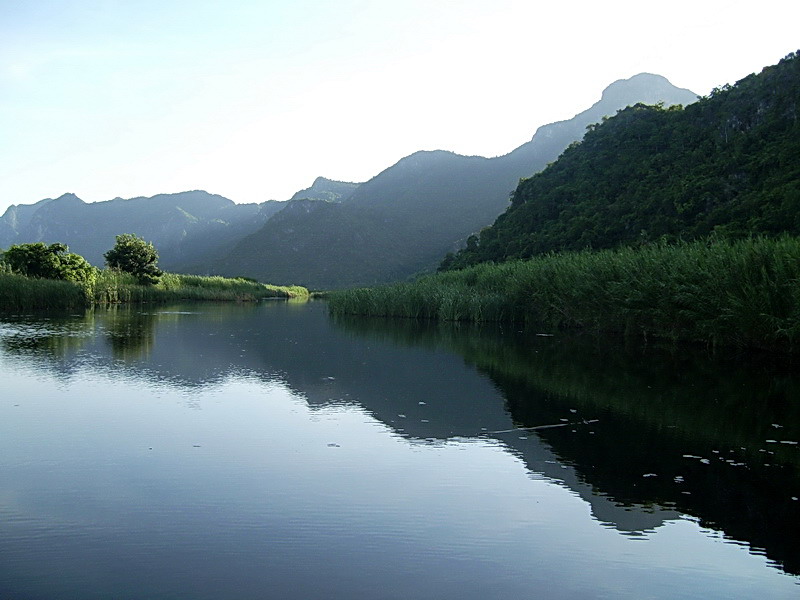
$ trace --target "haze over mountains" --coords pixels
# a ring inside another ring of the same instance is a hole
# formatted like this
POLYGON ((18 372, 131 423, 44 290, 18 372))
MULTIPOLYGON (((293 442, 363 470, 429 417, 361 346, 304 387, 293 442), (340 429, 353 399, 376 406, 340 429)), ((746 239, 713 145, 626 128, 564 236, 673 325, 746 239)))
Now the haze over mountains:
POLYGON ((531 176, 556 159, 566 147, 582 138, 587 126, 636 103, 690 104, 698 98, 691 91, 674 87, 662 76, 642 74, 610 84, 596 104, 569 120, 541 126, 529 142, 501 157, 464 156, 441 150, 415 152, 361 185, 318 178, 310 188, 298 192, 287 202, 269 201, 258 204, 237 204, 221 196, 196 191, 87 204, 71 193, 31 205, 12 205, 0 219, 0 248, 21 242, 62 242, 91 262, 101 266, 103 253, 112 247, 117 233, 135 233, 154 243, 161 257, 161 266, 169 270, 233 276, 242 275, 277 284, 301 284, 318 290, 395 281, 436 267, 446 253, 462 247, 467 237, 492 223, 507 207, 509 196, 521 178, 531 176))

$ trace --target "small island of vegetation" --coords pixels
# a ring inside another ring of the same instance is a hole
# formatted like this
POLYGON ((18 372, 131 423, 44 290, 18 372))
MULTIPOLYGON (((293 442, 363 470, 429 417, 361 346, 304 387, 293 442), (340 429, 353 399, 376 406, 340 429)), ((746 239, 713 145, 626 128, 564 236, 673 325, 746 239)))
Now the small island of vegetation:
POLYGON ((307 297, 309 292, 306 288, 298 286, 277 286, 265 284, 246 278, 230 278, 166 273, 157 267, 158 254, 152 244, 132 234, 118 235, 115 246, 105 254, 107 268, 99 269, 91 265, 81 255, 70 253, 67 246, 61 243, 46 244, 42 242, 15 245, 0 254, 0 311, 13 312, 32 310, 71 310, 118 303, 165 303, 185 301, 230 301, 249 302, 267 298, 286 298, 307 297))

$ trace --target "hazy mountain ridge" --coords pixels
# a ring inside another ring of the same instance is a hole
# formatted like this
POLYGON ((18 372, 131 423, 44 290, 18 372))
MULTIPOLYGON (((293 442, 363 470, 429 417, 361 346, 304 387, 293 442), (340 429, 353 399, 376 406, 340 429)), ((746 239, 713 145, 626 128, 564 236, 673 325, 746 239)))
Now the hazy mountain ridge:
POLYGON ((641 74, 612 84, 597 103, 572 119, 541 127, 530 141, 506 155, 493 158, 460 155, 444 150, 420 151, 404 158, 355 189, 350 197, 327 210, 267 222, 260 230, 244 239, 210 268, 223 274, 242 274, 274 282, 300 282, 313 288, 333 288, 380 283, 407 278, 418 272, 435 268, 444 254, 461 246, 469 235, 490 224, 508 205, 508 198, 521 177, 530 176, 555 160, 568 145, 582 138, 587 126, 625 106, 639 102, 689 103, 698 99, 694 93, 672 86, 661 76, 641 74))
MULTIPOLYGON (((87 203, 73 194, 65 194, 55 199, 47 199, 30 206, 10 206, 0 220, 0 246, 4 247, 16 243, 43 241, 47 243, 62 242, 94 264, 103 264, 103 253, 113 246, 116 234, 135 233, 154 243, 160 252, 164 263, 170 262, 181 243, 196 236, 218 235, 218 230, 228 227, 242 227, 253 222, 261 212, 260 205, 235 204, 232 200, 202 191, 186 192, 128 199, 116 198, 105 202, 87 203)), ((259 223, 247 230, 255 229, 266 220, 268 212, 259 223)))
POLYGON ((342 182, 329 179, 322 177, 317 177, 311 187, 296 192, 289 200, 299 200, 303 199, 314 200, 322 200, 330 202, 341 202, 347 200, 361 184, 348 182, 342 182))
POLYGON ((310 187, 296 192, 288 202, 268 201, 258 204, 237 204, 222 196, 196 191, 85 204, 74 193, 28 205, 11 206, 0 219, 0 248, 23 242, 63 242, 94 264, 103 264, 103 253, 113 246, 115 235, 133 232, 154 243, 160 252, 162 266, 173 271, 245 275, 276 283, 298 283, 321 289, 380 283, 405 278, 437 266, 443 255, 462 246, 469 235, 488 225, 507 208, 509 196, 521 178, 532 175, 556 159, 567 146, 582 137, 587 126, 629 104, 640 102, 691 103, 697 96, 675 87, 660 76, 641 74, 609 85, 597 103, 572 119, 540 127, 530 142, 501 157, 462 156, 445 150, 420 151, 403 158, 362 185, 318 177, 310 187))
MULTIPOLYGON (((237 204, 228 198, 200 190, 169 194, 160 194, 152 197, 118 198, 88 204, 70 192, 54 199, 48 198, 31 205, 11 205, 0 219, 0 249, 14 244, 41 241, 66 243, 72 251, 82 255, 93 264, 103 265, 103 253, 113 246, 116 234, 135 233, 154 243, 159 251, 162 266, 169 269, 191 267, 195 271, 206 271, 205 265, 246 236, 255 232, 269 219, 295 204, 297 200, 284 201, 270 200, 261 203, 237 204)), ((319 176, 311 187, 297 193, 294 197, 310 198, 314 201, 339 201, 350 196, 359 184, 334 181, 319 176)))

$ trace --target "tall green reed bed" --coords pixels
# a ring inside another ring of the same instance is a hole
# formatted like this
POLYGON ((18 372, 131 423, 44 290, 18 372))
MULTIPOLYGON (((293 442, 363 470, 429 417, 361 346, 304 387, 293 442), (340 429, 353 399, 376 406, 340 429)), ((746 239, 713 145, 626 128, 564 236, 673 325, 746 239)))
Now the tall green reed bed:
POLYGON ((22 312, 30 310, 69 310, 83 307, 87 305, 87 298, 86 291, 79 285, 71 282, 40 279, 33 279, 20 275, 0 271, 0 310, 15 312, 22 312))
POLYGON ((123 303, 165 303, 185 301, 255 301, 265 298, 288 298, 308 296, 308 290, 298 286, 286 287, 267 285, 248 280, 173 274, 165 274, 156 286, 140 286, 132 275, 116 271, 101 270, 91 285, 43 279, 35 279, 0 271, 0 310, 17 312, 28 310, 65 310, 85 308, 90 306, 123 303))
POLYGON ((732 243, 713 241, 545 255, 530 260, 478 265, 467 269, 423 277, 415 282, 332 293, 329 300, 332 313, 448 320, 534 322, 557 328, 578 328, 749 347, 792 349, 800 339, 800 240, 786 237, 777 239, 750 239, 732 243))
POLYGON ((117 271, 105 270, 100 272, 98 278, 91 291, 92 302, 96 304, 129 303, 164 303, 176 301, 255 301, 265 298, 288 298, 308 295, 308 291, 300 286, 285 287, 269 285, 239 278, 227 278, 215 276, 200 276, 165 273, 157 285, 149 286, 139 285, 133 276, 117 271))

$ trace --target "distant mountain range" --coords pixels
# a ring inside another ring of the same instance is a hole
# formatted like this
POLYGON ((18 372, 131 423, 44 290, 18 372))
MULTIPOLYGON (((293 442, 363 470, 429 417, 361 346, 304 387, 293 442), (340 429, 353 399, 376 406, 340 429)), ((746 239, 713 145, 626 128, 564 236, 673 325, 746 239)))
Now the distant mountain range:
POLYGON ((521 179, 542 170, 572 143, 581 139, 588 126, 635 103, 692 104, 698 97, 691 92, 671 85, 665 78, 647 73, 611 84, 595 105, 569 120, 540 127, 530 141, 506 155, 494 158, 470 157, 439 150, 415 152, 361 185, 318 178, 311 187, 298 192, 287 202, 269 201, 258 204, 237 204, 226 198, 200 191, 86 203, 71 193, 31 205, 11 205, 0 219, 0 249, 21 242, 62 242, 94 264, 103 264, 102 254, 113 246, 116 234, 135 233, 154 243, 159 251, 161 266, 169 270, 247 276, 274 283, 297 283, 317 289, 381 283, 405 278, 436 267, 444 254, 462 247, 467 237, 493 222, 507 207, 509 195, 521 179))
POLYGON ((241 274, 276 283, 300 282, 310 287, 327 289, 380 283, 408 278, 417 273, 435 268, 447 252, 459 248, 468 236, 488 225, 508 206, 509 195, 521 178, 540 171, 572 143, 581 139, 588 126, 626 106, 638 103, 690 104, 698 99, 695 93, 674 87, 662 76, 641 74, 629 79, 615 82, 605 90, 600 101, 572 119, 540 127, 531 140, 507 155, 495 158, 464 156, 444 151, 423 151, 410 155, 355 189, 350 197, 337 204, 329 203, 304 212, 283 212, 237 244, 221 259, 211 263, 211 271, 227 274, 241 274))
POLYGON ((349 196, 358 184, 336 182, 319 177, 311 187, 294 195, 304 200, 277 201, 272 200, 257 204, 236 204, 232 200, 203 191, 194 191, 128 199, 118 199, 88 204, 70 192, 55 199, 46 199, 31 205, 11 205, 0 219, 0 249, 12 244, 38 241, 66 243, 72 251, 82 255, 94 265, 103 265, 103 253, 114 246, 116 234, 135 233, 154 243, 159 252, 161 266, 171 270, 190 264, 204 265, 248 235, 258 230, 266 221, 283 210, 291 211, 295 202, 333 202, 349 196))

